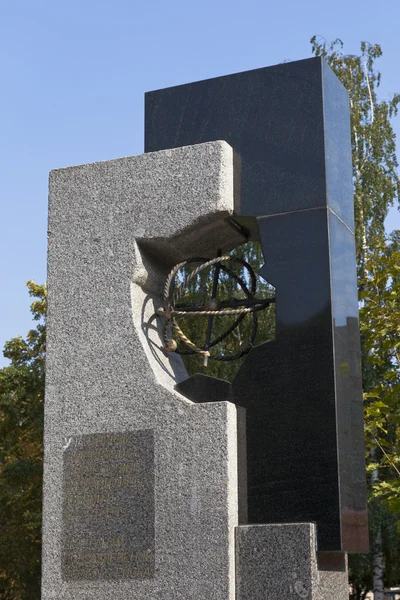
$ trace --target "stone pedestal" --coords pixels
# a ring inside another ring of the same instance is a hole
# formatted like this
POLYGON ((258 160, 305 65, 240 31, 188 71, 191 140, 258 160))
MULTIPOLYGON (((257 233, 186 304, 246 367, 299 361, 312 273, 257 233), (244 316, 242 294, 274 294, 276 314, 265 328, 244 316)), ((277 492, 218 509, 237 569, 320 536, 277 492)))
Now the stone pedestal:
POLYGON ((237 600, 280 600, 288 598, 306 600, 347 600, 349 592, 346 554, 341 553, 316 556, 316 530, 314 524, 305 523, 303 524, 256 525, 241 526, 236 529, 237 593, 237 600))
POLYGON ((224 141, 53 171, 50 177, 48 292, 48 330, 45 431, 43 542, 43 600, 124 599, 144 600, 235 599, 234 529, 237 524, 237 408, 231 403, 194 404, 173 390, 175 383, 188 376, 178 356, 165 354, 153 314, 170 266, 191 255, 216 252, 220 244, 230 249, 243 240, 228 221, 233 209, 233 164, 231 148, 224 141))
POLYGON ((320 600, 347 600, 344 593, 320 595, 314 547, 315 533, 312 525, 239 527, 238 464, 243 465, 243 454, 238 461, 239 422, 242 411, 227 400, 195 404, 173 389, 188 376, 178 356, 163 352, 155 313, 166 275, 173 265, 191 256, 215 256, 219 247, 225 252, 244 241, 241 230, 231 224, 234 206, 233 151, 226 142, 215 142, 52 171, 50 179, 47 354, 46 373, 42 600, 231 600, 284 598, 284 593, 320 600))

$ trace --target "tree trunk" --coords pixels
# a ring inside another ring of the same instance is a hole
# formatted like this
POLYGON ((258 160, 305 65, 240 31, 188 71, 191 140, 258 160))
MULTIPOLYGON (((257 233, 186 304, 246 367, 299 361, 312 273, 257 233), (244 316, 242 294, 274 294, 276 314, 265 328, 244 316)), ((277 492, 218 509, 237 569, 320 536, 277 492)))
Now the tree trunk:
MULTIPOLYGON (((380 522, 375 537, 373 541, 372 552, 373 582, 373 586, 374 600, 384 600, 384 588, 383 581, 384 563, 383 558, 382 535, 382 527, 380 522)), ((379 469, 375 469, 371 475, 371 484, 372 486, 379 481, 379 469)), ((377 462, 378 460, 378 448, 375 446, 371 448, 370 454, 372 461, 377 462)))
POLYGON ((351 595, 352 600, 361 600, 361 594, 362 596, 361 590, 360 588, 356 588, 353 592, 352 597, 351 595))
POLYGON ((379 527, 374 541, 373 554, 373 580, 374 600, 384 600, 383 570, 384 566, 382 544, 382 530, 380 525, 379 527))

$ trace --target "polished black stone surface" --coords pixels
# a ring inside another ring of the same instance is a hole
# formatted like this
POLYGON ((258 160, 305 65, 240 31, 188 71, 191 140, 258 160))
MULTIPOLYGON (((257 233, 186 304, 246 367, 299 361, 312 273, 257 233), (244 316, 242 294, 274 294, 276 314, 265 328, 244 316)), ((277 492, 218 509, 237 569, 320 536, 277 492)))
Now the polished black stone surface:
POLYGON ((368 545, 367 513, 365 507, 366 489, 364 451, 363 420, 363 406, 361 390, 361 366, 357 291, 355 274, 356 270, 355 244, 353 235, 335 215, 329 212, 329 232, 331 263, 331 284, 334 345, 337 425, 340 486, 341 524, 343 544, 346 548, 356 545, 365 549, 368 545))
POLYGON ((277 215, 258 219, 260 236, 264 254, 269 259, 259 273, 276 286, 276 340, 253 348, 233 382, 234 401, 247 409, 248 514, 250 523, 304 521, 316 521, 318 525, 318 540, 320 550, 363 550, 366 544, 365 478, 362 407, 357 306, 353 301, 358 297, 354 275, 354 235, 328 208, 277 215), (331 242, 326 242, 329 228, 331 242))
POLYGON ((239 153, 242 162, 239 204, 236 213, 245 216, 255 216, 323 206, 328 203, 349 226, 353 228, 353 209, 351 187, 351 155, 347 93, 327 65, 318 57, 197 82, 147 93, 145 99, 145 152, 224 139, 239 153), (339 201, 333 192, 326 194, 327 185, 329 190, 338 186, 347 186, 339 201))
POLYGON ((324 128, 325 152, 326 186, 327 205, 354 231, 354 225, 353 184, 352 179, 352 156, 350 130, 349 99, 347 92, 326 63, 322 60, 323 86, 324 128))
POLYGON ((266 262, 260 273, 276 287, 276 340, 252 349, 231 386, 235 403, 246 408, 248 515, 250 523, 317 521, 319 551, 365 551, 368 545, 361 386, 356 282, 349 107, 347 92, 321 58, 313 58, 156 91, 146 95, 146 152, 221 139, 231 144, 241 163, 236 174, 240 179, 235 208, 236 219, 258 233, 266 262))
POLYGON ((227 381, 208 376, 200 373, 198 373, 179 383, 175 387, 176 390, 184 396, 196 403, 227 401, 233 402, 232 389, 230 383, 227 381))

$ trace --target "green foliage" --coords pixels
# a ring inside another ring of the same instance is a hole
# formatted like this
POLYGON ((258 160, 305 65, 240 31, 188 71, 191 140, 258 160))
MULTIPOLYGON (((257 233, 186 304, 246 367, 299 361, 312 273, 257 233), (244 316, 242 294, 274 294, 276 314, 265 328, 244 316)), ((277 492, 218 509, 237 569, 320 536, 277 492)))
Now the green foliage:
POLYGON ((343 43, 339 38, 328 44, 326 41, 320 41, 315 35, 311 40, 313 54, 324 58, 348 91, 350 99, 355 214, 356 226, 357 254, 359 268, 363 267, 366 251, 380 243, 384 234, 384 222, 389 208, 399 201, 400 193, 400 181, 397 170, 398 166, 396 155, 396 141, 391 121, 397 114, 400 101, 400 94, 395 94, 391 100, 378 100, 377 92, 382 77, 380 72, 376 70, 375 61, 383 55, 380 45, 361 42, 360 55, 347 55, 343 53, 343 43))
POLYGON ((6 343, 4 354, 11 361, 10 365, 0 370, 0 521, 3 525, 0 529, 0 598, 4 600, 30 600, 40 597, 42 463, 43 413, 44 385, 45 331, 46 288, 31 281, 27 283, 30 295, 36 299, 31 306, 33 318, 38 322, 37 327, 29 332, 25 340, 20 337, 15 338, 6 343))
POLYGON ((361 302, 360 317, 363 352, 366 445, 369 456, 373 457, 368 466, 368 472, 374 475, 371 485, 371 497, 385 500, 394 513, 400 514, 400 355, 400 253, 393 244, 382 244, 367 253, 365 263, 365 276, 360 282, 360 298, 361 302))

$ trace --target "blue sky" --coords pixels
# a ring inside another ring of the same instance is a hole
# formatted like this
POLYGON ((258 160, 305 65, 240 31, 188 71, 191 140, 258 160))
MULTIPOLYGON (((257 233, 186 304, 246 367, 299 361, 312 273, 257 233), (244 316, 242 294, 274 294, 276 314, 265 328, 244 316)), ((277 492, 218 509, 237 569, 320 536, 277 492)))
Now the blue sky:
MULTIPOLYGON (((383 75, 380 96, 385 99, 400 90, 399 55, 400 0, 386 0, 380 4, 369 0, 339 0, 326 3, 316 0, 258 1, 215 0, 189 1, 86 0, 50 1, 9 0, 2 3, 0 10, 0 66, 2 90, 0 96, 0 200, 1 204, 0 223, 0 348, 6 340, 19 334, 25 335, 31 325, 29 309, 30 300, 24 283, 30 278, 42 283, 46 276, 47 188, 49 171, 54 168, 143 153, 143 95, 150 90, 311 56, 310 37, 318 33, 329 41, 339 36, 345 43, 345 53, 356 54, 361 40, 382 44, 384 54, 378 65, 383 75)), ((400 213, 392 210, 388 219, 387 229, 400 228, 400 213)), ((400 119, 396 118, 395 129, 400 139, 400 119)), ((0 357, 0 365, 7 363, 0 357)))

